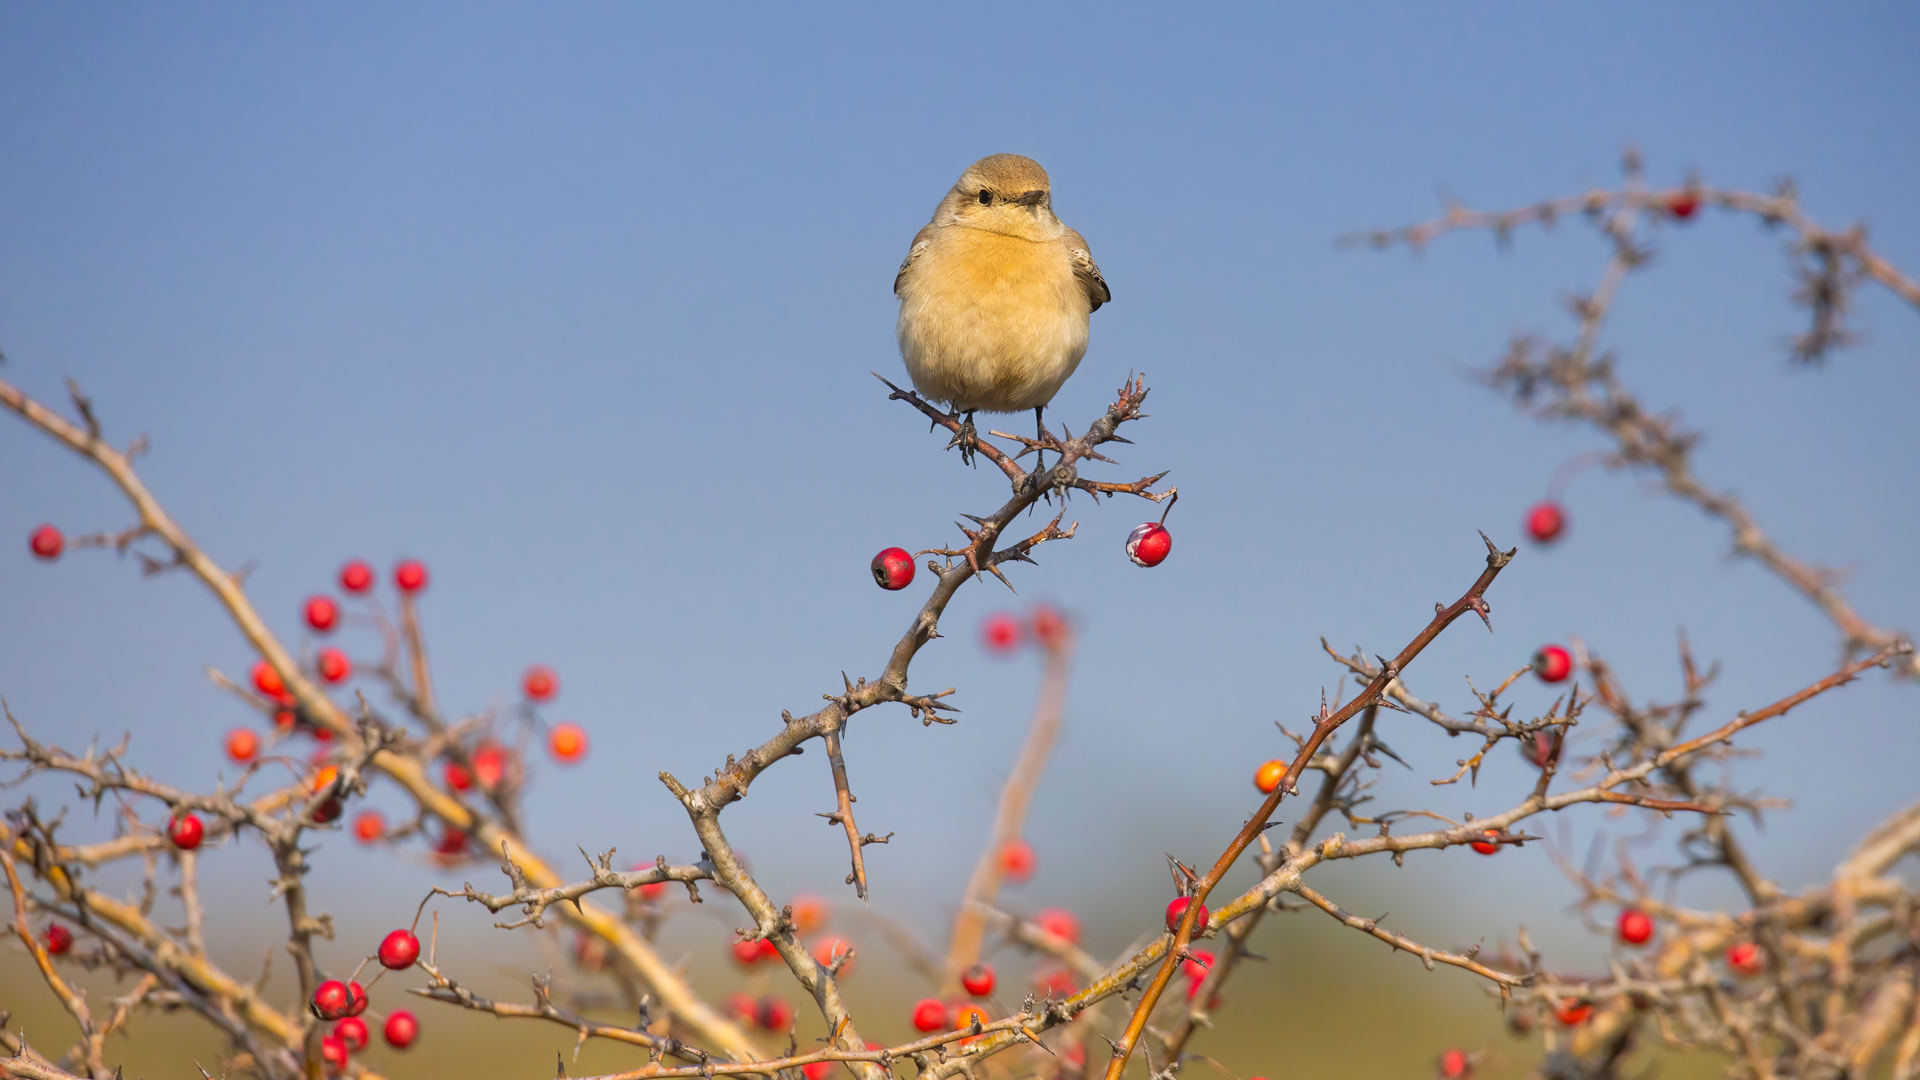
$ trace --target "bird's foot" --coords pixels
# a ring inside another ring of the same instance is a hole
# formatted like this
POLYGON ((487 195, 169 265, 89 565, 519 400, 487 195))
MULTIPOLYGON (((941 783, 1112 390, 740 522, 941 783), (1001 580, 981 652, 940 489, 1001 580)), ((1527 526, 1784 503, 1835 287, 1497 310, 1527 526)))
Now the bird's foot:
POLYGON ((968 412, 945 449, 950 450, 960 448, 964 465, 973 465, 979 437, 973 418, 973 414, 968 412))

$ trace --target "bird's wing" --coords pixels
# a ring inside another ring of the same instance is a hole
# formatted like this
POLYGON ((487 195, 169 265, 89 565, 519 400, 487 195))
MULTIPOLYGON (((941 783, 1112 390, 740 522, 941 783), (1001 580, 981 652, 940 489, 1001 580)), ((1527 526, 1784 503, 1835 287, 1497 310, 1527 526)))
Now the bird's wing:
POLYGON ((1085 239, 1076 231, 1068 229, 1064 237, 1075 276, 1089 300, 1091 312, 1095 310, 1112 299, 1110 288, 1093 259, 1085 239))
POLYGON ((900 266, 894 283, 893 290, 896 296, 900 295, 902 285, 914 263, 929 247, 935 226, 930 222, 916 234, 910 246, 910 250, 900 266))

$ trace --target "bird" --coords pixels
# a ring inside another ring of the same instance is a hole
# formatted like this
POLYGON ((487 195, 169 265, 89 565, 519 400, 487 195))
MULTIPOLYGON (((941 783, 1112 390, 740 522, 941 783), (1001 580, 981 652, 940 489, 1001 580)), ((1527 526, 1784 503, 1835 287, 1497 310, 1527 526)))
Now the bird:
POLYGON ((1081 234, 1062 223, 1053 210, 1049 175, 1037 161, 1017 154, 1003 153, 984 157, 967 168, 938 204, 930 221, 914 237, 893 285, 901 304, 896 328, 901 355, 914 387, 926 398, 945 403, 965 418, 953 442, 970 461, 975 436, 973 413, 1035 412, 1038 439, 1046 441, 1042 412, 1084 357, 1088 346, 1090 314, 1111 300, 1111 291, 1081 234))

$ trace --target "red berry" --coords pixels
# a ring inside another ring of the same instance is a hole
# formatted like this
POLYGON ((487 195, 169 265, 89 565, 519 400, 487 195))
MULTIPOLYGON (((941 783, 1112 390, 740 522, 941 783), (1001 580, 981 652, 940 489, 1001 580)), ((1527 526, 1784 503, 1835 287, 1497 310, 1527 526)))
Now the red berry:
POLYGON ((667 888, 667 882, 656 882, 640 885, 637 890, 643 900, 652 903, 657 903, 665 895, 667 888))
POLYGON ((545 665, 536 664, 528 669, 523 677, 523 691, 529 701, 542 702, 550 700, 557 694, 559 687, 557 675, 552 668, 545 665))
POLYGON ((913 1025, 917 1030, 930 1033, 944 1029, 947 1025, 948 1013, 947 1005, 935 998, 927 998, 919 1001, 914 1007, 912 1014, 913 1025))
POLYGON ((1034 977, 1035 988, 1047 996, 1053 998, 1064 998, 1073 994, 1078 987, 1072 973, 1064 968, 1054 968, 1037 973, 1034 977))
POLYGON ((326 800, 312 811, 312 820, 317 824, 327 824, 337 819, 340 815, 343 809, 340 799, 336 797, 326 800))
POLYGON ((1186 978, 1195 983, 1202 981, 1209 974, 1216 957, 1212 951, 1196 949, 1191 951, 1193 957, 1183 962, 1181 971, 1186 978))
POLYGON ((49 925, 45 933, 45 947, 48 953, 55 955, 65 955, 71 948, 74 940, 72 932, 64 926, 56 923, 49 925))
POLYGON ((350 677, 352 668, 351 663, 344 653, 332 647, 319 649, 316 655, 316 669, 321 678, 327 683, 336 684, 343 682, 350 677))
POLYGON ((995 985, 995 974, 992 966, 977 962, 963 973, 961 981, 963 988, 970 994, 977 997, 983 997, 991 994, 995 985))
POLYGON ((421 948, 419 940, 409 929, 396 929, 388 934, 379 945, 377 952, 378 961, 389 970, 401 970, 411 967, 419 957, 421 948))
POLYGON ((1556 1020, 1564 1026, 1574 1027, 1588 1019, 1592 1012, 1592 1004, 1576 999, 1564 999, 1552 1010, 1556 1020))
POLYGON ((1617 922, 1617 933, 1620 940, 1625 943, 1636 946, 1645 944, 1654 936, 1655 922, 1646 912, 1636 909, 1630 908, 1622 911, 1617 922))
POLYGON ((820 1061, 807 1064, 801 1069, 806 1080, 823 1080, 831 1072, 834 1062, 826 1061, 820 1061))
POLYGON ((1740 975, 1748 977, 1760 974, 1764 969, 1764 956, 1758 945, 1752 942, 1739 942, 1729 947, 1726 952, 1726 962, 1733 971, 1740 975))
POLYGON ((873 578, 881 588, 891 591, 902 589, 911 583, 915 575, 915 565, 912 556, 902 548, 890 547, 877 554, 871 562, 870 567, 873 578))
POLYGON ((1010 654, 1021 645, 1022 631, 1018 618, 1007 612, 997 612, 987 617, 981 625, 982 640, 989 652, 1002 655, 1010 654))
POLYGON ((356 1017, 365 1011, 369 1004, 369 1000, 364 987, 357 981, 349 981, 348 986, 350 1005, 347 1016, 356 1017))
POLYGON ((841 936, 828 936, 818 940, 811 950, 814 958, 822 966, 831 968, 836 962, 844 960, 840 967, 838 977, 843 979, 850 975, 854 969, 854 960, 850 957, 854 950, 853 943, 841 936))
POLYGON ((60 530, 50 525, 43 525, 30 535, 30 549, 33 555, 43 560, 50 561, 58 559, 64 549, 64 538, 60 530))
POLYGON ((258 752, 260 744, 259 736, 250 729, 238 728, 228 732, 225 741, 225 750, 230 759, 239 763, 245 763, 254 759, 258 752))
POLYGON ((418 1023, 414 1015, 409 1010, 397 1010, 390 1013, 384 1025, 383 1034, 386 1041, 392 1046, 399 1049, 406 1049, 418 1036, 418 1023))
MULTIPOLYGON (((1165 923, 1170 933, 1176 933, 1192 900, 1189 896, 1176 897, 1165 909, 1165 923)), ((1194 937, 1206 933, 1209 916, 1208 910, 1204 904, 1200 904, 1195 919, 1193 931, 1194 937)))
POLYGON ((728 994, 724 1000, 724 1009, 728 1015, 741 1023, 751 1025, 756 1021, 757 1004, 751 996, 744 993, 736 992, 728 994))
POLYGON ((1563 510, 1556 502, 1546 501, 1533 506, 1528 513, 1526 521, 1526 528, 1529 534, 1535 541, 1543 544, 1550 543, 1558 538, 1565 528, 1566 518, 1563 510))
POLYGON ((1448 1049, 1440 1055, 1438 1065, 1440 1076, 1448 1080, 1463 1080, 1471 1074, 1471 1061, 1464 1051, 1457 1049, 1448 1049))
POLYGON ((787 1030, 793 1023, 795 1016, 795 1009, 786 1000, 776 995, 767 995, 760 1000, 755 1011, 755 1020, 763 1030, 777 1032, 787 1030))
POLYGON ((1496 838, 1500 835, 1498 830, 1490 829, 1484 831, 1484 835, 1490 839, 1486 841, 1473 841, 1470 846, 1473 850, 1484 855, 1493 855, 1499 851, 1500 846, 1496 838))
POLYGON ((1006 880, 1015 883, 1023 883, 1031 878, 1037 868, 1037 857, 1032 846, 1025 839, 1015 838, 1007 842, 1002 848, 999 855, 1001 872, 1006 880))
POLYGON ((321 1056, 328 1069, 336 1072, 345 1070, 351 1050, 340 1035, 326 1035, 321 1040, 321 1056))
POLYGON ((765 947, 771 944, 764 939, 741 939, 735 941, 731 947, 734 960, 743 965, 753 965, 769 955, 765 947))
POLYGON ((448 761, 443 768, 443 775, 447 785, 457 791, 465 791, 471 789, 473 782, 473 774, 464 766, 456 762, 448 761))
POLYGON ((1130 560, 1139 567, 1154 567, 1161 563, 1171 551, 1171 534, 1163 525, 1153 522, 1147 522, 1136 527, 1127 538, 1126 551, 1130 560))
POLYGON ((436 844, 433 853, 447 860, 455 859, 464 854, 469 836, 463 831, 448 827, 436 844))
POLYGON ((1078 944, 1081 932, 1081 925, 1077 917, 1067 910, 1055 908, 1041 911, 1033 920, 1034 924, 1041 929, 1071 943, 1078 944))
POLYGON ((1538 650, 1532 660, 1532 668, 1541 681, 1548 683, 1557 683, 1566 679, 1572 673, 1573 663, 1570 654, 1563 648, 1557 645, 1547 645, 1538 650))
POLYGON ((337 624, 339 617, 339 608, 333 599, 323 596, 309 598, 305 608, 305 620, 315 631, 326 632, 331 631, 337 624))
POLYGON ((385 835, 386 825, 384 817, 379 811, 368 809, 361 812, 355 817, 352 828, 355 838, 362 843, 372 843, 379 840, 385 835))
MULTIPOLYGON (((1062 1056, 1065 1062, 1072 1071, 1077 1072, 1084 1066, 1086 1059, 1086 1053, 1084 1044, 1076 1043, 1066 1048, 1062 1056)), ((1253 1078, 1253 1080, 1263 1080, 1263 1078, 1253 1078)))
POLYGON ((168 838, 176 848, 183 851, 195 850, 201 843, 204 837, 204 826, 198 816, 192 813, 184 813, 170 820, 167 829, 168 838))
POLYGON ((549 736, 549 748, 552 755, 556 760, 564 764, 573 764, 582 759, 587 751, 588 739, 584 729, 572 722, 562 722, 553 727, 549 736))
POLYGON ((331 1021, 345 1017, 350 1013, 352 1006, 352 995, 346 984, 338 980, 326 980, 317 987, 313 995, 311 1006, 312 1012, 322 1020, 331 1021))
POLYGON ((1691 218, 1700 206, 1697 194, 1690 190, 1684 190, 1668 198, 1667 211, 1675 218, 1683 221, 1691 218))
POLYGON ((1256 771, 1254 781, 1256 788, 1264 794, 1271 794, 1278 786, 1289 766, 1285 760, 1273 759, 1262 764, 1256 771))
POLYGON ((1543 767, 1552 752, 1553 736, 1548 732, 1544 730, 1535 733, 1529 738, 1519 739, 1519 750, 1524 760, 1536 767, 1543 767))
POLYGON ((369 1041, 370 1033, 365 1022, 357 1016, 350 1016, 336 1023, 332 1033, 343 1041, 350 1052, 357 1052, 365 1048, 369 1041))
POLYGON ((397 565, 394 572, 395 585, 401 592, 409 594, 416 593, 424 589, 428 582, 428 573, 424 563, 414 560, 405 560, 397 565))
POLYGON ((374 583, 374 569, 364 561, 356 559, 344 564, 339 573, 338 581, 344 591, 355 594, 365 593, 374 583))
POLYGON ((1054 608, 1046 605, 1036 605, 1029 620, 1034 640, 1044 648, 1053 649, 1061 647, 1066 643, 1069 627, 1065 616, 1054 608))
POLYGON ((283 681, 277 670, 265 660, 259 660, 252 668, 251 676, 253 684, 263 695, 278 700, 287 692, 283 681))
POLYGON ((497 744, 487 743, 478 748, 472 756, 473 776, 485 790, 492 791, 500 788, 507 776, 512 764, 510 752, 497 744))

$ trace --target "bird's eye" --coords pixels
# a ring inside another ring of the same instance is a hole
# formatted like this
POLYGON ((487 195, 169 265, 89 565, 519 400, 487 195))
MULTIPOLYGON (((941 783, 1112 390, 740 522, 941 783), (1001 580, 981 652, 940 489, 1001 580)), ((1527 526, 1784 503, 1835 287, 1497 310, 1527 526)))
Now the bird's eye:
POLYGON ((978 194, 978 200, 983 205, 991 205, 993 201, 993 196, 991 192, 983 188, 978 194))

